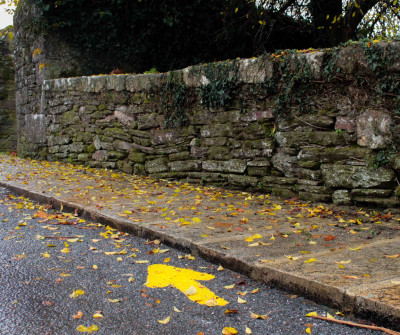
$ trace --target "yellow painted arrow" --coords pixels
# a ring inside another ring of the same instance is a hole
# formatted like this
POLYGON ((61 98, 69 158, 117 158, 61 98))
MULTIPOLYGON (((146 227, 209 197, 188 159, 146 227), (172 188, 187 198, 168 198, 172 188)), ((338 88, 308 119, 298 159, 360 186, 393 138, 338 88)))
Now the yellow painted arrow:
POLYGON ((196 281, 203 281, 215 279, 215 276, 210 274, 199 272, 193 270, 180 268, 161 264, 155 264, 148 267, 148 277, 145 286, 153 288, 160 288, 170 286, 172 286, 184 293, 189 299, 197 303, 209 306, 223 306, 229 303, 229 302, 216 295, 210 290, 196 281))

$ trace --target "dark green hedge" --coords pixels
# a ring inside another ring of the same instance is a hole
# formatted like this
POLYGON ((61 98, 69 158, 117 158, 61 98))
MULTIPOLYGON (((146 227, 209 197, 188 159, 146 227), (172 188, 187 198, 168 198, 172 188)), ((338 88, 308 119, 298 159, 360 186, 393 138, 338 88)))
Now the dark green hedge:
POLYGON ((298 47, 300 29, 285 30, 284 21, 289 18, 273 18, 262 17, 265 21, 265 25, 260 25, 260 14, 252 1, 242 0, 82 0, 31 0, 42 10, 42 16, 38 23, 39 28, 42 33, 57 31, 64 40, 73 45, 79 50, 88 73, 108 73, 117 68, 127 72, 143 72, 154 67, 159 71, 166 71, 181 68, 187 65, 239 57, 251 57, 267 50, 284 47, 298 47), (281 44, 284 38, 286 44, 281 44))

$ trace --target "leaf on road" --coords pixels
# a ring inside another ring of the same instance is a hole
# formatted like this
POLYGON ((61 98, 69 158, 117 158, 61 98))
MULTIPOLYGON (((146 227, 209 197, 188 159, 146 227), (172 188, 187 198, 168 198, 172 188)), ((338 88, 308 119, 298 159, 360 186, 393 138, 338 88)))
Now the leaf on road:
POLYGON ((315 262, 318 260, 315 258, 311 258, 303 262, 306 263, 310 263, 315 262))
POLYGON ((237 302, 241 304, 243 304, 247 303, 247 301, 239 297, 238 298, 237 302))
POLYGON ((235 328, 231 327, 225 327, 224 329, 223 327, 222 334, 225 335, 234 335, 238 333, 238 332, 235 328))
POLYGON ((162 324, 166 324, 170 322, 170 316, 168 316, 168 317, 162 320, 158 320, 159 323, 162 324))
POLYGON ((80 325, 75 329, 80 332, 84 332, 91 333, 99 330, 98 326, 94 325, 90 326, 91 327, 86 327, 82 325, 80 325))
POLYGON ((245 329, 245 333, 248 334, 252 334, 252 330, 248 327, 246 325, 245 329))
POLYGON ((84 294, 85 292, 83 290, 77 289, 79 290, 74 290, 69 296, 69 297, 74 298, 75 298, 84 294))
POLYGON ((251 315, 250 315, 252 319, 260 319, 264 320, 268 318, 268 314, 262 315, 251 312, 251 315))
POLYGON ((173 309, 175 312, 179 313, 183 312, 182 311, 178 309, 178 308, 174 306, 173 309))
POLYGON ((75 315, 71 316, 75 319, 79 319, 83 317, 83 313, 80 311, 78 311, 75 315))
POLYGON ((95 313, 93 316, 93 318, 103 318, 104 316, 100 313, 95 313))

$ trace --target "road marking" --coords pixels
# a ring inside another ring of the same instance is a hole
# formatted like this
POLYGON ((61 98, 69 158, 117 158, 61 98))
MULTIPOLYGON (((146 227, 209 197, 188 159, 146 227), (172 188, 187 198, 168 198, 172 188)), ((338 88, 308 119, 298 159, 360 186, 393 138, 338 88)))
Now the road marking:
POLYGON ((200 281, 206 281, 214 279, 216 277, 210 274, 199 272, 192 270, 180 268, 162 264, 155 264, 148 267, 148 275, 147 282, 143 285, 153 288, 160 288, 170 286, 174 287, 186 295, 191 300, 197 303, 209 306, 223 306, 229 303, 229 302, 218 296, 206 287, 197 282, 200 281))

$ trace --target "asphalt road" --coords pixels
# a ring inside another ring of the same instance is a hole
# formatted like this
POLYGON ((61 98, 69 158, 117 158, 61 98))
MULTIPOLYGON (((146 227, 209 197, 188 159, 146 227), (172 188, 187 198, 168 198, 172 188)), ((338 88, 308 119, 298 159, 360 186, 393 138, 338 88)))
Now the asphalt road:
POLYGON ((224 327, 234 327, 240 335, 248 333, 257 334, 306 334, 307 327, 314 334, 382 334, 374 331, 340 325, 307 317, 306 313, 315 312, 325 317, 328 312, 336 317, 362 323, 367 321, 334 315, 336 311, 307 300, 253 281, 241 275, 160 244, 156 241, 148 241, 108 229, 93 222, 84 222, 72 214, 57 213, 22 198, 14 197, 4 189, 0 189, 0 287, 0 335, 82 334, 91 330, 93 334, 116 335, 174 334, 207 335, 222 334, 224 327), (149 279, 148 268, 155 264, 163 264, 165 269, 185 273, 181 268, 214 275, 214 279, 198 282, 193 281, 193 286, 199 290, 206 288, 230 303, 224 306, 208 306, 191 301, 189 297, 193 292, 182 292, 177 288, 181 283, 174 283, 175 287, 170 286, 156 288, 144 286, 149 279), (263 319, 252 319, 251 313, 268 316, 263 319))

